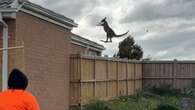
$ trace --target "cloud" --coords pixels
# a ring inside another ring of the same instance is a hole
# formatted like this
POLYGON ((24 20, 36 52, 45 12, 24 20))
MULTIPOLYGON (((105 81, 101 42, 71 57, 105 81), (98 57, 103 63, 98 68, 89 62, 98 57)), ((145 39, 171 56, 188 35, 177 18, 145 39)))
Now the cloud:
POLYGON ((96 25, 103 17, 108 17, 108 22, 109 24, 117 34, 119 34, 129 30, 131 35, 133 36, 137 44, 141 45, 144 50, 144 57, 150 55, 156 59, 176 59, 174 58, 183 59, 191 59, 195 58, 195 50, 193 46, 195 42, 195 0, 65 0, 31 0, 31 1, 50 9, 73 19, 79 24, 79 27, 74 29, 73 32, 91 40, 99 43, 104 45, 107 49, 103 53, 111 56, 118 51, 118 43, 127 37, 127 36, 120 38, 114 38, 112 44, 105 44, 99 41, 106 39, 106 35, 102 27, 97 27, 96 25))
POLYGON ((195 53, 194 47, 195 39, 194 33, 195 31, 195 26, 193 27, 191 27, 181 30, 172 31, 164 33, 154 34, 153 34, 152 38, 138 40, 139 44, 141 44, 144 49, 145 53, 145 55, 150 55, 153 57, 160 59, 170 59, 177 58, 179 59, 185 57, 185 59, 188 55, 188 59, 191 59, 195 57, 194 53, 195 53))
POLYGON ((195 17, 195 1, 193 0, 157 0, 153 1, 149 0, 141 0, 143 1, 137 0, 139 1, 135 1, 134 4, 133 9, 129 10, 128 13, 124 19, 121 19, 122 24, 123 23, 134 22, 144 22, 157 20, 161 19, 160 20, 173 18, 190 19, 194 17, 195 17), (159 2, 160 1, 162 2, 159 2))
POLYGON ((98 1, 92 0, 65 0, 67 1, 61 0, 39 0, 35 1, 31 1, 41 5, 54 11, 64 15, 68 17, 70 17, 74 19, 77 18, 77 19, 81 17, 84 13, 87 13, 91 11, 95 6, 97 2, 98 1))

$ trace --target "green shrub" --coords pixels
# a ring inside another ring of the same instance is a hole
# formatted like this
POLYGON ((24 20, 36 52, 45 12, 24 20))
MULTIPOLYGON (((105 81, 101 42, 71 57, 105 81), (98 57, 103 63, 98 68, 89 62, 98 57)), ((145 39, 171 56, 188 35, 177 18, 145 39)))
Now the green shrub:
POLYGON ((191 86, 192 84, 192 88, 195 88, 195 78, 193 78, 192 81, 191 86))
POLYGON ((191 97, 191 98, 195 99, 195 88, 187 88, 183 90, 183 96, 187 97, 191 97))
POLYGON ((96 101, 94 101, 89 104, 88 104, 83 107, 83 110, 111 110, 111 109, 108 104, 107 102, 98 100, 96 101))
POLYGON ((143 97, 139 97, 133 96, 135 97, 131 96, 133 97, 128 96, 128 98, 123 97, 123 99, 118 99, 110 101, 110 104, 112 108, 112 110, 154 110, 154 108, 156 108, 159 103, 160 102, 156 99, 152 99, 150 98, 148 99, 143 97), (124 99, 127 99, 125 102, 124 99))
POLYGON ((182 94, 180 89, 175 89, 169 85, 161 85, 158 87, 154 86, 148 89, 148 91, 154 94, 162 96, 181 96, 181 94, 182 94))
POLYGON ((189 98, 195 97, 195 89, 191 88, 192 89, 186 89, 182 91, 177 89, 173 89, 172 87, 165 85, 157 87, 149 87, 137 92, 137 94, 129 96, 122 96, 109 101, 108 102, 96 100, 97 101, 92 101, 91 103, 86 105, 82 107, 82 110, 179 110, 181 99, 184 97, 191 97, 189 98))
POLYGON ((138 91, 136 95, 133 96, 136 97, 141 97, 150 98, 154 98, 158 97, 158 95, 152 92, 151 93, 151 89, 146 90, 146 89, 142 91, 138 91))
POLYGON ((119 99, 120 101, 125 102, 129 100, 131 100, 132 96, 120 96, 119 99))
POLYGON ((178 108, 172 105, 166 104, 162 103, 164 104, 157 105, 159 106, 154 110, 180 110, 178 108))

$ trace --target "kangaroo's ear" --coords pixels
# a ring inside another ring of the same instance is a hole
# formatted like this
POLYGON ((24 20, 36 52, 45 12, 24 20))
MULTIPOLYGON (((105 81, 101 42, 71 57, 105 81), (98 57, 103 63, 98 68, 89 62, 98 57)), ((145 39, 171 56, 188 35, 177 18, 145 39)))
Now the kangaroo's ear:
POLYGON ((106 17, 102 20, 106 20, 108 18, 106 17))
POLYGON ((106 17, 102 19, 101 22, 105 22, 107 18, 106 17))

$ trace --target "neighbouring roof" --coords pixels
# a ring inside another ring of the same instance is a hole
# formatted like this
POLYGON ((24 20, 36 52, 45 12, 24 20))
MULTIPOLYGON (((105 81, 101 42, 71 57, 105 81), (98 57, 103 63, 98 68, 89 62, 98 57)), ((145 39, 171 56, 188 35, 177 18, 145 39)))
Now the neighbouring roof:
POLYGON ((11 4, 15 1, 13 0, 0 0, 0 8, 6 8, 10 6, 10 4, 11 4))
POLYGON ((100 52, 101 52, 106 49, 105 48, 104 46, 97 43, 93 41, 87 39, 75 34, 72 34, 71 39, 71 43, 73 43, 73 44, 81 46, 87 48, 100 52))
POLYGON ((40 18, 56 24, 67 28, 70 29, 72 29, 72 27, 77 27, 78 25, 74 22, 75 21, 62 15, 50 10, 43 7, 39 5, 33 3, 27 0, 0 0, 0 10, 2 13, 2 10, 5 11, 12 9, 15 9, 15 11, 22 11, 24 12, 40 18))

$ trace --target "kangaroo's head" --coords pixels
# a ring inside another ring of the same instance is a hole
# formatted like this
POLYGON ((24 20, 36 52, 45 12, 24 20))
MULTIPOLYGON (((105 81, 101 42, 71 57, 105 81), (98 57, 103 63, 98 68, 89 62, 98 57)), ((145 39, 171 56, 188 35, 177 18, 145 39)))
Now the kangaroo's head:
POLYGON ((103 18, 99 24, 96 25, 99 26, 103 26, 107 25, 106 16, 104 19, 103 18))

